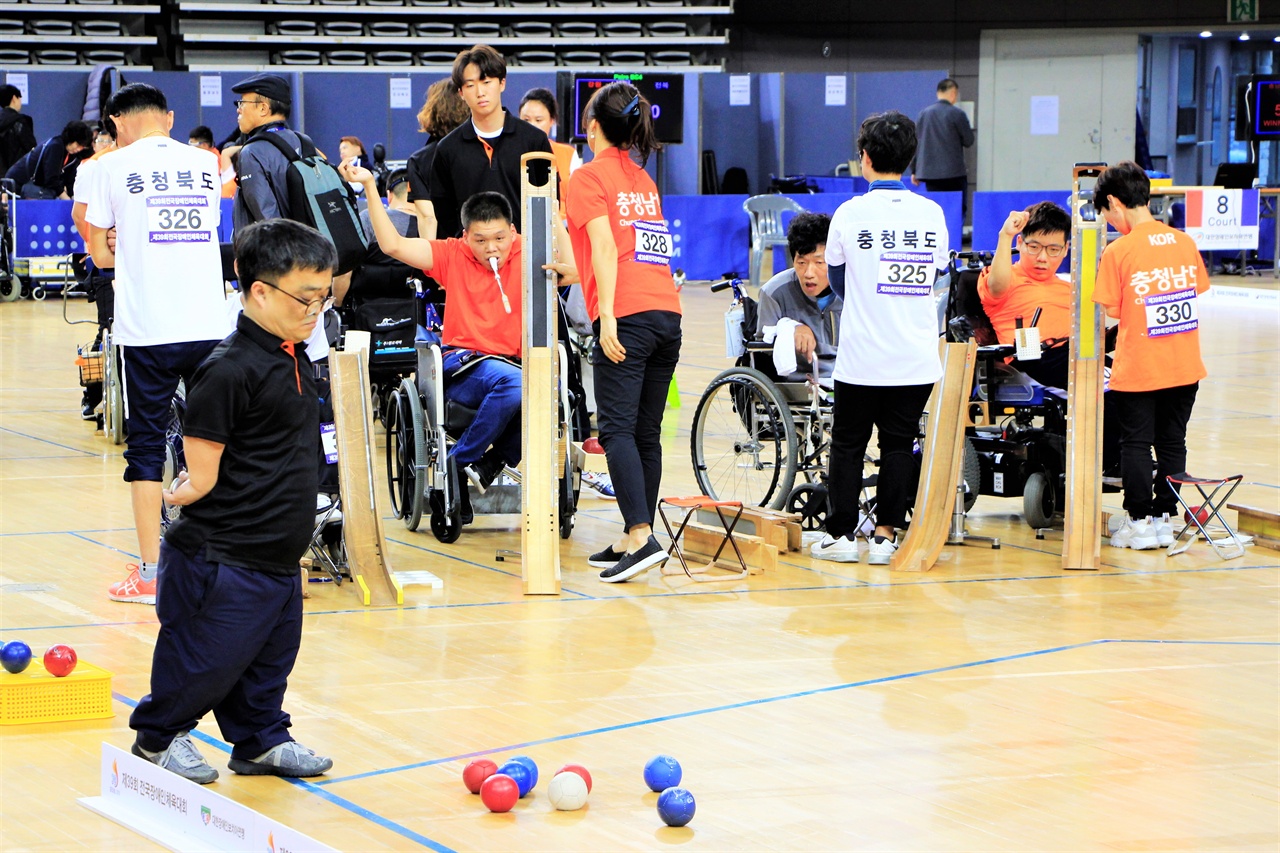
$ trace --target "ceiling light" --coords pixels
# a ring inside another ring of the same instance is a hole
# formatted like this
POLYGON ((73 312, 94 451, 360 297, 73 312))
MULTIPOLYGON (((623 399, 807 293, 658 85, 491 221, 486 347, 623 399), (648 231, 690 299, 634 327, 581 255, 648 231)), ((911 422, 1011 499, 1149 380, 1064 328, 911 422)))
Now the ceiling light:
POLYGON ((1206 30, 1200 32, 1199 35, 1202 38, 1209 38, 1214 34, 1210 31, 1206 30))
POLYGON ((1250 41, 1249 33, 1245 32, 1240 34, 1239 39, 1241 41, 1250 41))

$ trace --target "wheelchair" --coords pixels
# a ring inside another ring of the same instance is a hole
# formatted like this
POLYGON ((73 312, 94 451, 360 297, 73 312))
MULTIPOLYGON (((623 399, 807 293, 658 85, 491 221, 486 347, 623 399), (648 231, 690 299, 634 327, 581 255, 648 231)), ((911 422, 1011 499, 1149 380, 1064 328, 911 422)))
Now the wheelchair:
MULTIPOLYGON (((443 353, 439 344, 420 342, 417 346, 417 369, 414 378, 404 378, 388 399, 385 461, 393 513, 410 531, 416 531, 425 512, 429 514, 430 529, 437 540, 448 545, 460 538, 462 526, 460 488, 466 488, 465 477, 450 456, 452 446, 474 419, 476 411, 446 399, 444 391, 443 353)), ((572 533, 582 475, 573 461, 572 442, 578 439, 573 423, 574 402, 569 383, 568 349, 561 341, 557 360, 559 407, 559 444, 566 450, 559 478, 558 518, 560 538, 567 539, 572 533)), ((520 513, 519 471, 508 466, 483 495, 473 495, 470 499, 474 514, 520 513), (513 480, 515 485, 504 484, 503 479, 513 480)))

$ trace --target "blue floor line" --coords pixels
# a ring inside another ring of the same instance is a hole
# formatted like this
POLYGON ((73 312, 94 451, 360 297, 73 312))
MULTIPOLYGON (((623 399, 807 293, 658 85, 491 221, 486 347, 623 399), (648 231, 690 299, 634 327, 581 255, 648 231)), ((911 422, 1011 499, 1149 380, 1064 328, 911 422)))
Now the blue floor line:
POLYGON ((5 427, 0 427, 0 432, 5 432, 35 441, 51 445, 90 457, 97 457, 99 454, 62 444, 5 427))
MULTIPOLYGON (((455 853, 452 849, 383 816, 319 787, 315 783, 302 779, 282 779, 298 788, 321 798, 377 825, 439 853, 455 853)), ((232 752, 230 745, 219 739, 198 730, 193 730, 190 736, 228 755, 232 752)), ((137 708, 137 701, 113 691, 112 696, 115 700, 131 708, 137 708)))
POLYGON ((93 533, 116 532, 132 532, 134 528, 129 527, 125 528, 113 528, 82 530, 78 531, 64 530, 0 533, 0 537, 37 536, 93 533))
POLYGON ((124 555, 132 559, 137 560, 141 559, 138 555, 115 547, 88 537, 76 532, 69 532, 68 535, 81 539, 88 542, 124 555))
MULTIPOLYGON (((511 572, 454 555, 441 552, 417 544, 389 538, 388 541, 455 561, 484 569, 515 578, 521 578, 522 574, 518 572, 511 572)), ((591 595, 568 588, 562 586, 561 593, 567 593, 587 599, 593 599, 591 595)))
POLYGON ((1272 641, 1250 641, 1242 640, 1238 641, 1226 640, 1183 640, 1161 639, 1110 639, 1110 643, 1173 645, 1213 645, 1236 646, 1264 646, 1275 647, 1280 646, 1280 642, 1272 641))

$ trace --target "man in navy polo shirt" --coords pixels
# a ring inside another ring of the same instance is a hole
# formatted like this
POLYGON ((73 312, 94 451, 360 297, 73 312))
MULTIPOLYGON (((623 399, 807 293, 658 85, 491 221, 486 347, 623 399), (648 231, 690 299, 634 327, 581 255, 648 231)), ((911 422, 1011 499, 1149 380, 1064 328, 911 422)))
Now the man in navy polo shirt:
POLYGON ((289 737, 290 716, 281 708, 288 678, 299 652, 303 611, 298 566, 312 535, 317 484, 318 402, 312 366, 302 345, 329 304, 336 253, 331 243, 313 228, 289 220, 277 219, 248 226, 237 234, 235 251, 243 304, 236 328, 199 367, 187 401, 184 446, 188 468, 164 493, 166 502, 184 507, 182 516, 169 530, 161 546, 157 613, 161 626, 154 653, 150 694, 144 697, 129 720, 137 735, 133 753, 201 785, 214 781, 219 774, 199 754, 188 733, 212 709, 224 739, 233 744, 229 768, 239 774, 302 777, 324 774, 333 764, 289 737))

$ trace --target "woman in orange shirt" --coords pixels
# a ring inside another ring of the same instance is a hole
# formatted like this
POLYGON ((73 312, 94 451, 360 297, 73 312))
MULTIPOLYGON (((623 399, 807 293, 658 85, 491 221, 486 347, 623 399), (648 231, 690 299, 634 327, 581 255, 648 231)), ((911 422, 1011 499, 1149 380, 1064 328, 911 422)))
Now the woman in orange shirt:
POLYGON ((556 141, 553 135, 558 119, 557 103, 551 91, 541 87, 528 90, 521 100, 518 111, 519 118, 537 127, 549 136, 562 194, 571 176, 582 164, 582 159, 572 145, 556 141))
POLYGON ((597 342, 592 351, 599 432, 626 532, 616 543, 589 558, 605 582, 623 582, 665 561, 667 554, 651 533, 662 470, 661 423, 681 344, 681 305, 669 268, 672 240, 663 217, 657 187, 642 166, 659 146, 654 133, 650 105, 630 83, 614 82, 597 91, 584 110, 583 123, 594 159, 573 173, 564 196, 569 232, 597 342))

